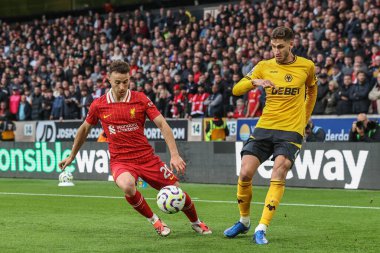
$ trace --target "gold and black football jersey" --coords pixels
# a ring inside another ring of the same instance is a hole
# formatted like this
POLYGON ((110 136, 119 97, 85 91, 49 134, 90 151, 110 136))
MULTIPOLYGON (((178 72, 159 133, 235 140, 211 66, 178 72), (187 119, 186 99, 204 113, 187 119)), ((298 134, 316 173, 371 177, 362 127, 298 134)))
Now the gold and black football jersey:
MULTIPOLYGON (((262 133, 268 131, 260 131, 260 129, 265 130, 278 130, 276 136, 283 131, 296 133, 297 138, 290 138, 290 141, 301 144, 305 127, 315 103, 316 93, 316 78, 314 64, 313 62, 302 57, 296 56, 293 62, 285 64, 280 64, 274 59, 260 61, 252 70, 250 73, 235 85, 233 91, 234 95, 241 95, 253 88, 250 80, 255 79, 262 79, 269 80, 274 84, 276 88, 269 87, 265 88, 266 96, 266 103, 262 114, 256 126, 254 137, 256 139, 257 130, 262 133), (312 90, 312 92, 307 92, 307 89, 312 90)), ((285 140, 288 134, 285 133, 285 140)))

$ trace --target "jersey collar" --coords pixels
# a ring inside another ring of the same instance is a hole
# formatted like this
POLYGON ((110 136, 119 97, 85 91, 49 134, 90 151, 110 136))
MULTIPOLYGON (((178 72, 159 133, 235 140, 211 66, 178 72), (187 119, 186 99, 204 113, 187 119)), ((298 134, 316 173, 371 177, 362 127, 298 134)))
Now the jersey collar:
POLYGON ((289 65, 294 63, 295 61, 296 63, 297 57, 298 56, 294 55, 294 59, 291 61, 287 63, 279 63, 276 61, 277 64, 282 65, 289 65))
MULTIPOLYGON (((112 93, 112 89, 111 89, 107 92, 106 97, 107 99, 107 103, 116 103, 116 101, 113 96, 112 93)), ((129 90, 127 90, 126 94, 123 100, 121 101, 124 102, 129 102, 131 98, 131 91, 129 90)))

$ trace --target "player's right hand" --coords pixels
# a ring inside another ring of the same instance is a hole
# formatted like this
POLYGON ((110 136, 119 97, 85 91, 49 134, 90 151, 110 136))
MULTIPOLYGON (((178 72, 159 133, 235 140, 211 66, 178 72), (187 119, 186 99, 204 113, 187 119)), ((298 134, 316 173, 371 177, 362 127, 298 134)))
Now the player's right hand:
POLYGON ((253 85, 260 86, 264 87, 262 88, 271 87, 276 89, 276 87, 270 80, 260 79, 253 79, 252 81, 253 85))
POLYGON ((61 170, 64 171, 66 167, 70 165, 72 163, 73 159, 74 158, 71 158, 70 156, 66 158, 61 161, 60 161, 58 165, 61 170))
POLYGON ((185 161, 178 155, 173 155, 170 162, 170 168, 173 172, 174 167, 177 171, 177 172, 183 175, 185 173, 186 165, 185 161))

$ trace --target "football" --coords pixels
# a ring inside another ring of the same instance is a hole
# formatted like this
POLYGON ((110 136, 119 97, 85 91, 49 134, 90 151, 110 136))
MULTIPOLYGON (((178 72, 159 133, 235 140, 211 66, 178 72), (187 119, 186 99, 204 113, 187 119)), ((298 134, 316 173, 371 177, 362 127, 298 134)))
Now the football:
POLYGON ((181 189, 173 185, 169 185, 171 186, 166 186, 162 188, 159 192, 157 196, 157 204, 159 208, 159 209, 165 213, 172 214, 179 212, 184 207, 185 201, 186 196, 185 195, 181 189))
POLYGON ((73 176, 70 172, 66 171, 63 171, 63 172, 59 174, 59 186, 72 186, 74 185, 72 181, 73 181, 73 176))

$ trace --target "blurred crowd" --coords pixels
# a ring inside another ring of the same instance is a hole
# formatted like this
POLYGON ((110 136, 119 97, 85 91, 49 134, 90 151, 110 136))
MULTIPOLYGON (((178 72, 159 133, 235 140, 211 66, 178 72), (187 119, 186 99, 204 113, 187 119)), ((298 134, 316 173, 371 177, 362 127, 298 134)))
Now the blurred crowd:
POLYGON ((331 1, 301 0, 297 1, 279 0, 259 3, 246 1, 218 6, 218 15, 205 14, 204 18, 195 18, 190 12, 183 9, 161 9, 155 12, 137 10, 127 13, 110 12, 103 14, 89 12, 87 16, 69 16, 48 20, 44 17, 28 23, 0 23, 0 120, 7 118, 15 120, 42 120, 83 119, 92 101, 105 93, 110 87, 106 81, 108 66, 114 60, 121 59, 129 62, 131 66, 131 89, 145 93, 156 105, 164 116, 170 118, 185 118, 221 115, 235 118, 260 116, 262 109, 265 105, 265 93, 259 89, 252 90, 245 97, 234 97, 231 92, 233 85, 249 72, 260 60, 272 58, 270 43, 270 33, 276 26, 288 26, 296 32, 293 51, 297 55, 311 59, 315 62, 318 78, 318 96, 314 114, 337 114, 380 113, 380 1, 331 1))

